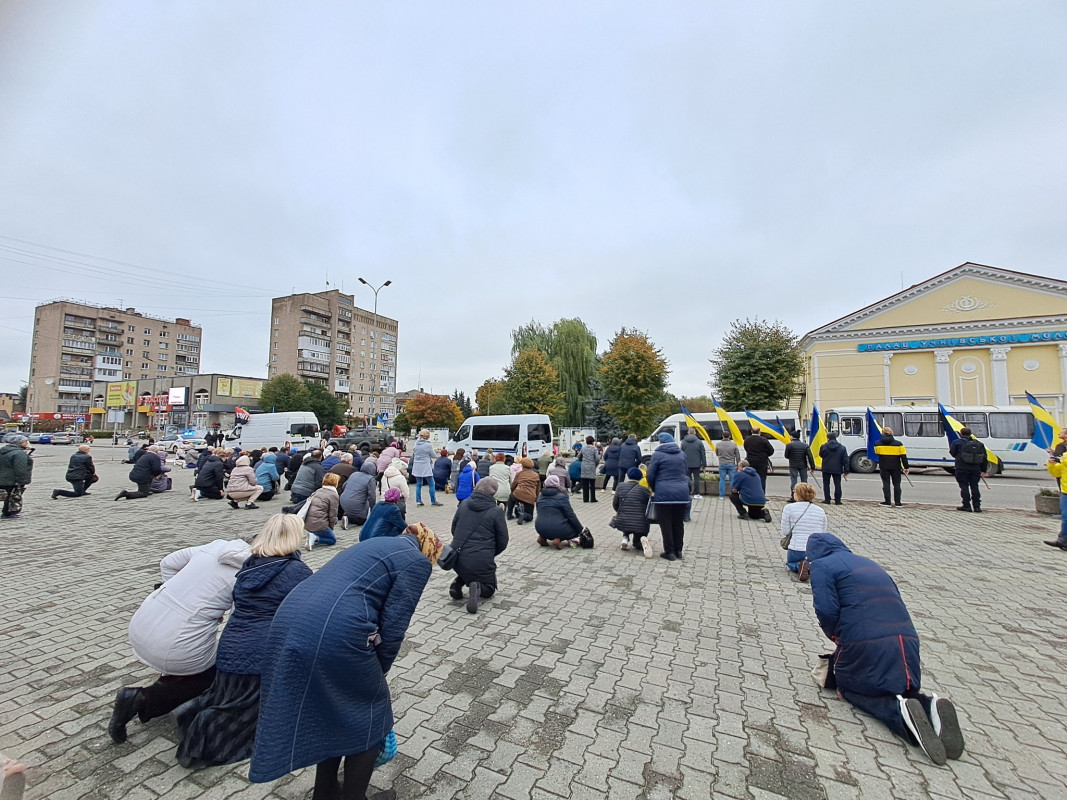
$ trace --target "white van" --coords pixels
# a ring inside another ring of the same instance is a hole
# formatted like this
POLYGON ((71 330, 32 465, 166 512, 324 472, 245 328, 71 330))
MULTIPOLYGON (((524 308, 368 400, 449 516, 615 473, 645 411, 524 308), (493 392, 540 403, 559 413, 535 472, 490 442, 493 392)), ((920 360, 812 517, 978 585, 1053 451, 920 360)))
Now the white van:
POLYGON ((303 450, 312 449, 320 444, 320 431, 317 419, 311 411, 251 414, 248 423, 239 424, 225 434, 225 446, 230 447, 239 447, 243 450, 264 449, 271 447, 281 447, 287 443, 295 450, 303 450))
MULTIPOLYGON (((660 444, 658 437, 661 432, 670 433, 679 445, 689 429, 684 414, 678 413, 665 418, 656 428, 652 435, 639 441, 643 459, 647 461, 653 452, 660 444)), ((778 411, 752 411, 754 415, 771 423, 779 418, 788 433, 802 428, 797 412, 785 410, 778 411)), ((720 441, 723 425, 715 412, 696 412, 691 414, 707 432, 713 442, 720 441)), ((728 412, 729 417, 734 421, 743 437, 747 437, 752 431, 750 421, 744 412, 728 412)), ((775 452, 771 459, 772 467, 788 468, 788 463, 783 456, 785 445, 774 439, 770 439, 775 452)), ((704 444, 708 466, 718 466, 718 457, 704 444)), ((744 459, 744 450, 742 446, 741 455, 744 459)))
POLYGON ((535 460, 547 451, 551 453, 553 436, 551 422, 548 416, 543 414, 521 414, 515 415, 476 416, 467 418, 446 446, 449 451, 454 452, 461 447, 469 454, 473 449, 483 453, 488 448, 513 455, 518 458, 525 456, 535 460))

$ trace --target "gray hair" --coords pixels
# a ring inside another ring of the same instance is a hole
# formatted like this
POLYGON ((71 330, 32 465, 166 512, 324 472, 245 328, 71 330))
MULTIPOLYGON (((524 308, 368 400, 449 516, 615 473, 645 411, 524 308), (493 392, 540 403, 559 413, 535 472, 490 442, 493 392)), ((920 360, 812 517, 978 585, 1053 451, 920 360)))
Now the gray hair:
POLYGON ((4 435, 0 441, 4 444, 10 444, 21 445, 29 441, 28 437, 19 433, 11 432, 4 435))
POLYGON ((480 480, 475 486, 473 491, 476 492, 486 494, 491 496, 495 495, 499 487, 499 483, 495 478, 487 477, 480 480))
POLYGON ((749 462, 746 460, 741 460, 738 465, 738 469, 742 469, 742 470, 748 467, 749 467, 749 462))

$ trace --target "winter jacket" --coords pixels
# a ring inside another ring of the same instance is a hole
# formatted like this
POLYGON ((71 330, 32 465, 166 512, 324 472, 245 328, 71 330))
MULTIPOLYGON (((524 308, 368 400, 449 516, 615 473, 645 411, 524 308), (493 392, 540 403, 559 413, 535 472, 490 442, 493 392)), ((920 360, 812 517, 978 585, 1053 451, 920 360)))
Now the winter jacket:
POLYGON ((69 462, 68 467, 64 480, 73 483, 73 482, 90 480, 95 473, 95 467, 91 454, 79 451, 72 455, 69 462))
POLYGON ((732 465, 736 467, 739 463, 741 459, 740 448, 731 440, 720 440, 716 445, 716 452, 720 466, 727 466, 732 465))
POLYGON ((488 476, 490 468, 493 462, 487 455, 482 455, 477 462, 476 469, 480 479, 488 476))
POLYGON ((232 592, 237 571, 250 555, 249 545, 240 540, 216 540, 205 545, 183 549, 167 556, 159 563, 163 585, 144 600, 129 624, 129 640, 137 658, 153 669, 166 675, 196 675, 215 664, 218 627, 232 603, 232 592))
POLYGON ((339 481, 337 489, 340 493, 346 484, 347 480, 356 472, 356 468, 351 464, 344 462, 340 462, 328 470, 328 474, 333 474, 338 475, 339 481))
POLYGON ((513 480, 511 486, 511 494, 519 501, 529 504, 535 504, 541 491, 540 479, 535 469, 523 468, 513 480))
POLYGON ((280 482, 280 475, 275 454, 267 453, 257 464, 255 468, 255 474, 257 483, 267 492, 272 491, 275 482, 280 482))
POLYGON ((634 468, 640 465, 642 460, 641 451, 635 435, 630 435, 622 445, 620 451, 618 467, 621 475, 625 476, 625 474, 630 468, 634 468))
POLYGON ((706 466, 706 452, 703 441, 694 434, 687 434, 682 440, 680 448, 685 455, 687 469, 693 469, 706 466))
POLYGON ((509 541, 508 530, 504 512, 490 496, 477 492, 460 504, 453 518, 451 526, 453 548, 459 549, 455 572, 465 584, 475 581, 496 585, 496 567, 495 558, 505 550, 509 541))
POLYGON ((406 529, 407 525, 397 504, 380 501, 373 508, 367 520, 361 528, 359 540, 362 542, 377 537, 383 537, 398 536, 406 529))
POLYGON ((390 446, 383 450, 377 459, 376 464, 378 473, 384 473, 395 458, 400 458, 401 454, 397 448, 390 446))
POLYGON ((308 510, 304 522, 305 530, 315 533, 333 528, 339 516, 339 498, 335 487, 323 486, 316 490, 308 499, 308 510))
POLYGON ((171 489, 172 480, 165 474, 172 471, 167 461, 167 456, 165 452, 159 452, 155 454, 158 458, 160 466, 160 474, 153 478, 150 485, 150 491, 154 493, 159 493, 167 491, 171 489))
POLYGON ((618 474, 622 444, 611 443, 605 450, 603 457, 606 475, 613 476, 618 474))
POLYGON ((735 491, 739 494, 741 501, 747 505, 766 505, 766 496, 759 475, 753 467, 749 466, 736 472, 731 479, 731 492, 735 491))
POLYGON ((823 473, 832 474, 847 474, 849 470, 849 458, 847 450, 841 443, 832 439, 820 447, 819 455, 822 462, 821 469, 823 473))
POLYGON ((1049 474, 1058 479, 1061 493, 1067 494, 1067 465, 1061 463, 1047 463, 1047 470, 1049 474))
POLYGON ((612 501, 613 508, 617 513, 610 523, 612 527, 624 533, 644 535, 650 531, 650 524, 646 516, 646 511, 651 494, 649 490, 635 481, 627 480, 616 488, 612 501))
POLYGON ((493 478, 498 481, 498 488, 493 498, 498 502, 506 502, 510 496, 511 492, 510 486, 511 480, 510 471, 507 465, 502 462, 495 462, 490 468, 488 477, 493 478))
POLYGON ((548 471, 547 476, 555 475, 559 478, 562 489, 568 490, 572 487, 572 482, 569 473, 568 468, 564 466, 552 466, 548 471))
POLYGON ((433 474, 434 448, 432 444, 426 439, 420 437, 416 442, 413 449, 410 470, 411 475, 415 477, 431 477, 433 474))
MULTIPOLYGON (((543 490, 537 500, 535 530, 539 535, 550 541, 556 539, 568 540, 577 538, 583 528, 571 506, 568 494, 556 488, 551 487, 543 490)), ((591 447, 582 449, 594 449, 591 447)))
POLYGON ((224 471, 222 462, 220 458, 212 454, 207 459, 202 467, 198 470, 194 484, 196 489, 203 491, 221 492, 224 484, 224 471))
POLYGON ((448 485, 451 474, 451 467, 452 461, 449 456, 439 456, 435 461, 433 467, 433 478, 436 490, 441 491, 448 485))
POLYGON ((461 501, 470 497, 473 491, 473 487, 478 481, 477 473, 471 462, 467 461, 463 466, 457 478, 456 493, 457 500, 461 501))
POLYGON ((31 481, 33 461, 27 450, 20 445, 8 444, 0 448, 0 486, 28 485, 31 481))
POLYGON ((279 476, 288 470, 291 459, 290 454, 280 451, 274 454, 269 454, 275 456, 276 464, 276 468, 279 474, 279 476))
POLYGON ((304 458, 311 454, 309 451, 298 451, 294 453, 292 451, 289 458, 289 462, 286 468, 286 473, 292 478, 297 474, 304 458))
POLYGON ((749 465, 755 468, 761 468, 769 466, 770 459, 774 452, 773 446, 768 439, 761 435, 757 434, 752 434, 743 440, 743 444, 745 451, 745 458, 749 463, 749 465))
POLYGON ((322 481, 325 474, 321 462, 309 454, 302 462, 291 487, 292 493, 306 497, 310 497, 316 490, 322 486, 322 481))
POLYGON ((975 442, 982 446, 984 452, 986 447, 973 436, 965 437, 959 436, 950 447, 950 454, 955 460, 955 469, 959 471, 976 471, 984 473, 988 470, 988 458, 984 457, 981 463, 973 464, 968 463, 963 460, 963 450, 966 443, 971 442, 975 442))
POLYGON ((199 455, 196 464, 196 469, 199 471, 213 454, 212 450, 205 448, 199 455))
POLYGON ((555 457, 550 449, 545 451, 536 461, 536 465, 539 476, 543 478, 547 477, 549 468, 553 465, 555 457))
POLYGON ((322 467, 324 474, 331 470, 341 462, 339 456, 331 455, 323 459, 322 463, 322 467))
POLYGON ((827 532, 827 519, 825 511, 816 504, 803 501, 797 501, 786 505, 782 511, 781 518, 781 532, 783 536, 792 533, 788 549, 794 551, 805 552, 809 535, 816 533, 827 532))
POLYGON ((581 449, 577 459, 580 463, 581 472, 580 477, 583 479, 594 479, 597 474, 597 467, 601 460, 600 454, 594 444, 581 449))
POLYGON ((653 492, 653 503, 664 504, 690 503, 689 482, 686 458, 677 443, 671 441, 662 444, 653 452, 646 475, 647 481, 653 492))
POLYGON ((152 479, 161 474, 163 470, 160 460, 156 453, 146 451, 145 456, 138 458, 129 474, 129 480, 136 484, 151 483, 152 479))
POLYGON ((136 456, 140 449, 140 445, 134 443, 129 446, 127 453, 127 462, 132 463, 136 460, 136 456))
POLYGON ((257 488, 258 483, 255 471, 249 466, 235 466, 230 475, 230 479, 226 486, 227 493, 244 492, 252 492, 257 488))
POLYGON ((232 594, 234 609, 219 640, 216 661, 216 669, 235 674, 260 674, 263 658, 263 652, 274 615, 278 607, 292 589, 312 574, 311 569, 302 562, 299 551, 285 556, 250 556, 237 574, 232 594))
POLYGON ((883 435, 876 444, 874 450, 878 458, 879 472, 896 472, 905 469, 910 469, 904 445, 893 437, 888 435, 883 435))
POLYGON ((797 439, 793 439, 785 446, 784 453, 791 469, 815 469, 815 465, 813 457, 807 444, 797 439))
POLYGON ((576 484, 581 478, 582 465, 580 460, 577 458, 571 462, 568 467, 568 474, 572 484, 576 484))
POLYGON ((339 499, 340 505, 345 514, 353 519, 366 521, 376 501, 377 495, 377 485, 375 480, 376 468, 373 462, 364 462, 359 471, 353 474, 346 483, 339 499))
POLYGON ((896 584, 879 564, 854 554, 835 536, 821 531, 808 537, 807 556, 811 563, 810 582, 815 610, 821 629, 839 646, 833 662, 838 689, 870 696, 896 695, 921 688, 919 639, 896 584))
POLYGON ((385 470, 383 476, 380 487, 383 495, 391 488, 396 488, 401 492, 405 501, 409 496, 409 489, 406 470, 403 462, 398 459, 385 470))

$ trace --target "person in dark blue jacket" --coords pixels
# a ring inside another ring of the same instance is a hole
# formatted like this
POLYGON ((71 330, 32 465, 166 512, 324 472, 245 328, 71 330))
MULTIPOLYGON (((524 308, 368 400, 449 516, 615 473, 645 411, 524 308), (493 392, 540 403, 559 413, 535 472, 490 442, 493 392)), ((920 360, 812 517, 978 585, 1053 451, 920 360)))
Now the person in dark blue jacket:
POLYGON ((738 517, 742 519, 762 519, 766 522, 771 523, 772 519, 770 510, 766 508, 766 498, 759 473, 744 460, 738 463, 738 469, 731 479, 731 491, 729 497, 738 512, 738 517))
POLYGON ((393 488, 386 491, 383 500, 375 504, 369 516, 360 531, 359 541, 363 542, 376 537, 400 535, 407 525, 400 510, 399 505, 402 495, 399 489, 393 488))
POLYGON ((456 498, 459 503, 470 497, 476 484, 479 480, 479 475, 476 468, 472 462, 467 462, 462 467, 458 476, 456 490, 456 498))
POLYGON ((114 500, 131 499, 148 497, 153 478, 162 474, 162 466, 156 446, 151 446, 140 456, 135 460, 134 465, 129 474, 129 480, 137 485, 137 492, 131 492, 127 490, 120 491, 114 500))
POLYGON ((635 435, 630 434, 623 443, 620 449, 619 460, 618 466, 620 478, 625 478, 629 470, 633 468, 639 468, 642 460, 641 451, 635 435))
POLYGON ((830 533, 815 533, 808 537, 806 553, 810 564, 810 578, 815 612, 824 634, 838 645, 830 663, 838 693, 852 705, 885 723, 895 734, 919 744, 935 763, 944 764, 947 758, 959 758, 964 746, 955 708, 949 700, 920 693, 921 672, 919 638, 896 585, 880 564, 852 553, 842 541, 830 533))
POLYGON ((202 499, 222 499, 225 476, 224 467, 221 457, 215 454, 210 454, 203 465, 197 470, 192 496, 194 500, 202 499))
POLYGON ((551 475, 546 478, 545 486, 536 500, 536 513, 535 529, 538 535, 537 541, 542 547, 551 545, 560 550, 565 543, 576 547, 583 527, 572 508, 569 496, 560 486, 559 476, 551 475))
POLYGON ((619 476, 620 459, 622 447, 620 441, 617 437, 612 439, 609 445, 604 451, 604 472, 605 476, 604 483, 602 488, 607 491, 609 482, 613 479, 612 491, 616 490, 620 481, 619 476))
POLYGON ((669 561, 682 560, 684 541, 684 522, 690 503, 688 471, 686 457, 670 433, 659 434, 660 445, 652 455, 645 478, 653 493, 652 500, 655 508, 656 520, 661 529, 664 551, 660 557, 669 561))
POLYGON ((456 600, 463 600, 463 587, 469 587, 467 611, 476 614, 481 600, 491 598, 498 588, 496 559, 507 547, 509 540, 508 529, 503 510, 497 503, 494 496, 499 484, 493 477, 480 480, 469 499, 460 503, 451 522, 452 547, 459 551, 454 569, 457 576, 449 586, 449 595, 456 600))
POLYGON ((849 457, 847 449, 838 440, 838 431, 832 431, 827 434, 828 441, 820 447, 819 456, 821 460, 821 466, 824 494, 824 504, 831 504, 830 484, 832 479, 834 486, 834 503, 840 505, 842 500, 842 476, 849 473, 849 457))
POLYGON ((575 494, 579 492, 581 487, 581 461, 576 458, 568 465, 568 476, 571 482, 571 493, 575 494))
POLYGON ((218 644, 214 682, 207 691, 172 712, 179 729, 178 761, 185 767, 202 767, 234 763, 251 757, 258 718, 263 651, 275 612, 285 598, 299 583, 312 575, 311 569, 301 561, 299 552, 304 538, 302 522, 294 515, 275 514, 252 543, 251 554, 237 573, 233 590, 234 608, 218 644))
POLYGON ((448 485, 451 472, 451 467, 452 461, 446 449, 442 449, 439 456, 435 461, 433 467, 433 478, 436 491, 441 492, 445 491, 448 485))

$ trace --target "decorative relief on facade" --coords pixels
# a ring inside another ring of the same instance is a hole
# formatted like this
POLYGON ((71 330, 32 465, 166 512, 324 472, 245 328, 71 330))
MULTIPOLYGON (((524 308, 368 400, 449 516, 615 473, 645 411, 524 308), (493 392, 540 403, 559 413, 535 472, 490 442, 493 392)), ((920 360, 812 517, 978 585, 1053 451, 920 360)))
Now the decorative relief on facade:
POLYGON ((992 307, 996 304, 967 295, 964 295, 942 308, 942 310, 951 312, 964 313, 992 307))
POLYGON ((1023 363, 1023 368, 1028 371, 1033 371, 1037 370, 1040 366, 1040 362, 1033 359, 1029 359, 1023 363))
POLYGON ((989 350, 991 361, 1003 361, 1007 359, 1007 355, 1011 348, 1009 347, 991 347, 989 350))
POLYGON ((904 367, 904 372, 906 375, 913 376, 919 372, 919 368, 913 364, 909 364, 904 367))
POLYGON ((883 353, 883 365, 888 367, 890 364, 894 353, 883 353))
POLYGON ((939 350, 934 350, 935 362, 947 364, 953 351, 951 349, 947 350, 937 349, 939 350))

